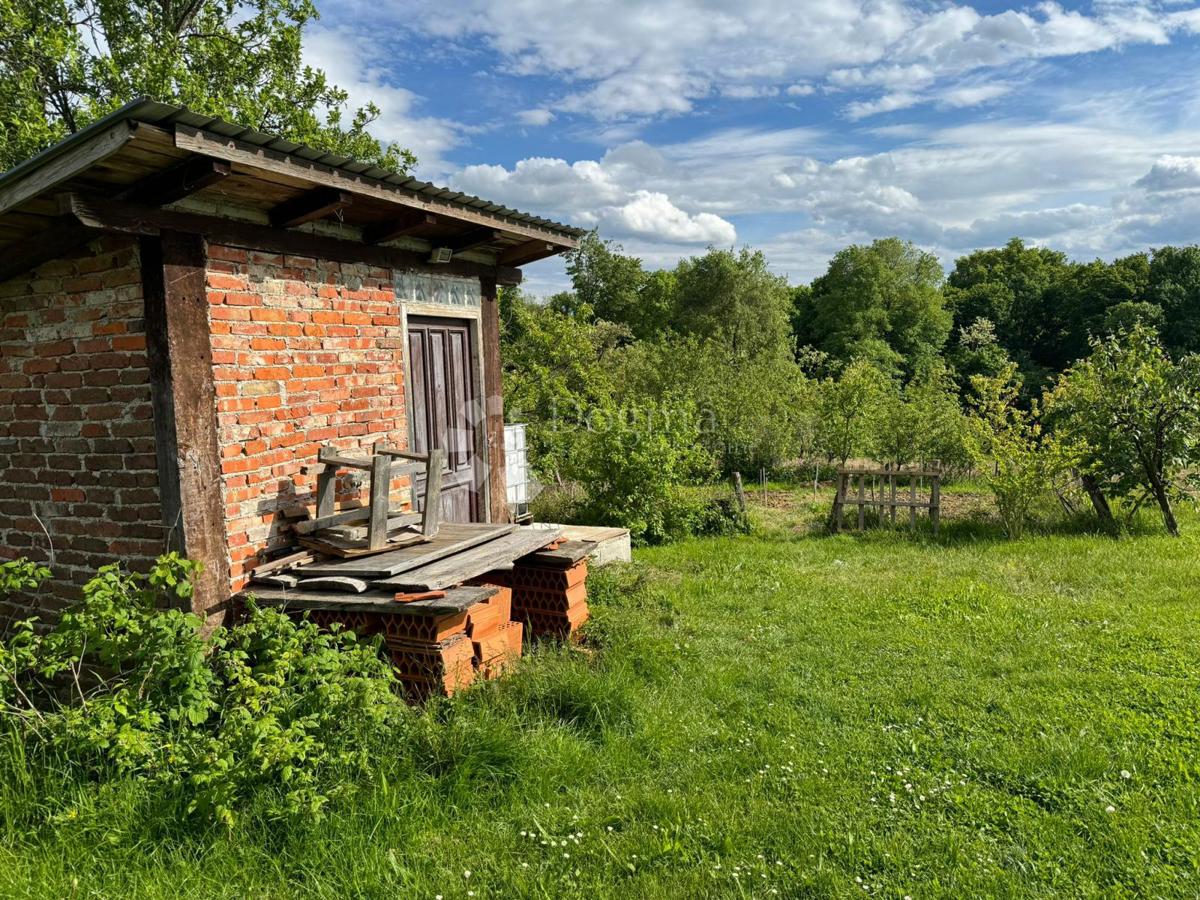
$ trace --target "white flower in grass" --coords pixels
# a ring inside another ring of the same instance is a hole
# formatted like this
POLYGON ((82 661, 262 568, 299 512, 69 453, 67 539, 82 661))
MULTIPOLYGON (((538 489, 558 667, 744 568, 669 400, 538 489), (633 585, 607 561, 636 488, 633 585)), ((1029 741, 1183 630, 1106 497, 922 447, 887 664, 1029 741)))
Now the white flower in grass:
POLYGON ((464 870, 463 875, 464 879, 469 879, 471 875, 472 874, 470 870, 464 870))
POLYGON ((1123 769, 1120 774, 1122 778, 1127 780, 1132 778, 1132 772, 1123 769))
POLYGON ((1105 810, 1107 814, 1108 813, 1111 814, 1111 813, 1115 813, 1115 807, 1112 805, 1108 805, 1105 810))

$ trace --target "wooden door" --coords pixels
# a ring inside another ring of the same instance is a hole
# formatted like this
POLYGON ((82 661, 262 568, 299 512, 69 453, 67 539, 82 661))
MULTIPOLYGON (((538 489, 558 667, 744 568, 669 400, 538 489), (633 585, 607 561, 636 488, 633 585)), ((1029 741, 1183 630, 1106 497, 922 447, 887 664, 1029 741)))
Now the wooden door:
MULTIPOLYGON (((477 423, 480 407, 480 392, 473 359, 470 324, 461 320, 409 317, 408 322, 409 369, 411 380, 407 394, 414 452, 425 452, 432 448, 445 450, 446 456, 441 492, 441 517, 444 521, 463 522, 482 521, 483 515, 480 473, 485 470, 477 452, 477 423)), ((418 496, 423 495, 423 486, 418 482, 418 496)))

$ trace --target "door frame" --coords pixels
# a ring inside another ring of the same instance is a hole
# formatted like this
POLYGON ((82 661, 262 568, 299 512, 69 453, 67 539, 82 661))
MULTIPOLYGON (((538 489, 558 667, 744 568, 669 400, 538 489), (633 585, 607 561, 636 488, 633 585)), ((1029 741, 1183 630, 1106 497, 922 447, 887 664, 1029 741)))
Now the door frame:
POLYGON ((472 414, 474 421, 474 470, 473 477, 477 493, 476 510, 481 522, 491 521, 490 498, 490 462, 488 455, 486 420, 486 401, 488 386, 484 377, 481 329, 482 308, 411 302, 398 296, 400 313, 405 397, 405 414, 409 447, 415 445, 415 427, 412 415, 411 393, 414 382, 412 377, 409 338, 409 318, 452 320, 457 324, 467 324, 470 349, 470 363, 473 380, 478 387, 472 414))

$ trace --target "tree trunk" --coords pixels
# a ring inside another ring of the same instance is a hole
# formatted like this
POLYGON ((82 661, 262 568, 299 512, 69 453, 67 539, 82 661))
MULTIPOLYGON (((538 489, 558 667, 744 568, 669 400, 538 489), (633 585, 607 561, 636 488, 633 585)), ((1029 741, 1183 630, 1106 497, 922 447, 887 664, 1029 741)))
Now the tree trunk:
POLYGON ((1104 530, 1114 530, 1115 522, 1109 503, 1102 491, 1094 474, 1088 473, 1080 476, 1080 481, 1092 504, 1095 512, 1104 530))
POLYGON ((1162 513, 1164 524, 1169 534, 1175 537, 1179 537, 1179 531, 1176 519, 1171 506, 1164 483, 1157 472, 1151 472, 1150 476, 1152 491, 1162 513))

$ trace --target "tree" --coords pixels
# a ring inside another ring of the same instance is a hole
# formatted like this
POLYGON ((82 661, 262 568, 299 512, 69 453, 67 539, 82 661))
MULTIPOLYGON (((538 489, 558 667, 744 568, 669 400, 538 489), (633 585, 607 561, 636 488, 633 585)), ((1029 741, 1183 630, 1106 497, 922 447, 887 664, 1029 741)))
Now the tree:
POLYGON ((1200 352, 1200 246, 1165 247, 1154 250, 1149 267, 1149 285, 1146 299, 1161 308, 1163 319, 1163 342, 1169 352, 1176 357, 1200 352))
POLYGON ((1064 373, 1047 402, 1062 434, 1084 443, 1102 484, 1112 495, 1128 497, 1142 490, 1158 504, 1167 532, 1178 536, 1178 526, 1171 503, 1177 476, 1200 460, 1200 355, 1190 355, 1177 364, 1171 362, 1152 328, 1140 323, 1128 332, 1092 341, 1092 355, 1064 373))
POLYGON ((574 293, 560 297, 559 308, 586 319, 597 319, 622 324, 637 340, 656 340, 668 334, 674 301, 674 276, 666 271, 646 272, 640 259, 623 254, 620 244, 601 239, 595 231, 583 236, 578 247, 568 254, 566 270, 572 281, 574 293))
POLYGON ((851 246, 835 255, 826 273, 814 281, 809 296, 798 295, 793 320, 801 340, 844 362, 854 359, 868 359, 887 372, 910 376, 923 361, 937 357, 946 341, 952 324, 941 293, 943 273, 937 258, 897 238, 887 238, 866 246, 851 246))
POLYGON ((821 382, 818 397, 821 411, 819 432, 816 443, 829 459, 844 465, 849 458, 869 448, 869 440, 881 400, 888 387, 888 379, 876 366, 864 360, 857 360, 848 365, 838 378, 829 378, 821 382))
POLYGON ((758 356, 782 357, 791 355, 790 323, 791 295, 785 279, 770 273, 765 257, 761 252, 744 249, 736 253, 729 250, 710 250, 702 256, 682 260, 674 272, 676 285, 674 323, 678 331, 714 341, 723 346, 731 357, 743 360, 758 356))
POLYGON ((947 279, 946 300, 954 315, 954 327, 959 328, 970 327, 978 318, 986 318, 994 324, 1001 344, 1009 349, 1043 343, 1044 297, 1047 290, 1067 274, 1069 267, 1065 254, 1045 248, 1027 246, 1018 238, 1013 238, 1002 248, 978 250, 956 260, 954 267, 947 279))
POLYGON ((394 145, 384 147, 366 131, 381 112, 371 103, 346 115, 347 92, 330 83, 324 72, 302 63, 301 45, 304 28, 319 15, 313 0, 0 0, 0 168, 7 168, 140 96, 180 104, 202 114, 217 116, 401 172, 416 164, 412 153, 394 145))
POLYGON ((972 399, 973 413, 968 420, 966 447, 995 498, 1006 533, 1014 540, 1022 535, 1031 517, 1036 502, 1079 463, 1083 452, 1080 444, 1044 433, 1036 402, 1030 410, 1019 404, 1020 388, 1015 364, 1009 364, 998 377, 975 376, 972 381, 975 395, 972 399))

